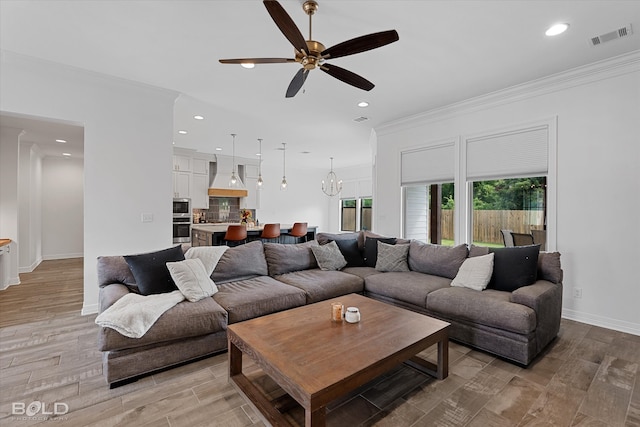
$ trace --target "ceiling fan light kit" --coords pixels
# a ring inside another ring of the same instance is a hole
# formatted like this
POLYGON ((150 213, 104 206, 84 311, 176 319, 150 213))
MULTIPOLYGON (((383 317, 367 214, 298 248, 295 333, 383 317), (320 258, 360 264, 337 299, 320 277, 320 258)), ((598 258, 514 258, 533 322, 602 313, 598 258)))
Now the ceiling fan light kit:
POLYGON ((218 60, 224 64, 240 64, 246 67, 249 64, 263 64, 296 62, 302 66, 294 76, 287 89, 285 96, 289 98, 295 96, 303 86, 310 70, 318 68, 333 77, 355 87, 367 91, 371 90, 375 85, 364 78, 350 71, 326 62, 326 60, 355 54, 381 47, 399 40, 398 33, 394 30, 385 31, 366 35, 342 42, 327 49, 322 43, 312 39, 312 17, 318 9, 318 3, 314 0, 308 0, 303 3, 303 11, 309 16, 309 37, 306 41, 297 26, 277 0, 262 0, 271 17, 280 30, 294 48, 294 58, 256 58, 222 59, 218 60))

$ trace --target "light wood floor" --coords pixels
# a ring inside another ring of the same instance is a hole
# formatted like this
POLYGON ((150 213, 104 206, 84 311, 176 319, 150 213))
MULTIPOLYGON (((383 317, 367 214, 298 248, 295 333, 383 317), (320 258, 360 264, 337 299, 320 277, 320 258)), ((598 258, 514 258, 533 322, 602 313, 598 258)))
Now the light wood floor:
MULTIPOLYGON (((81 316, 82 294, 82 260, 44 261, 33 273, 20 275, 23 283, 0 292, 0 426, 53 425, 39 412, 33 418, 12 414, 21 403, 27 407, 33 402, 44 402, 46 412, 53 412, 55 402, 68 405, 70 411, 56 420, 65 426, 260 426, 264 425, 256 413, 227 381, 227 362, 224 354, 146 377, 110 391, 102 376, 101 355, 97 349, 97 326, 93 323, 95 316, 81 316)), ((563 320, 559 338, 526 370, 488 355, 454 343, 450 347, 450 375, 445 381, 438 381, 401 366, 331 406, 327 418, 329 426, 530 426, 640 426, 640 337, 570 321, 563 320)), ((249 365, 250 375, 270 395, 277 396, 283 392, 256 368, 249 365)), ((295 409, 288 414, 295 422, 302 423, 302 410, 295 409)), ((424 354, 433 357, 431 349, 424 354)))

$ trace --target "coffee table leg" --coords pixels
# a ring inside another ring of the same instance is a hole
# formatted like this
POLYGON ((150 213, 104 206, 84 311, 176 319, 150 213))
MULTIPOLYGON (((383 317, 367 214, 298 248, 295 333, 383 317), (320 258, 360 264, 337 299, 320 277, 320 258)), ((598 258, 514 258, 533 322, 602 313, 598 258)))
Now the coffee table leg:
POLYGON ((229 373, 230 377, 238 374, 242 374, 242 353, 240 349, 230 341, 228 343, 228 353, 229 373))
POLYGON ((309 410, 305 410, 305 427, 324 427, 326 423, 326 407, 322 407, 312 412, 309 410))
POLYGON ((449 350, 448 341, 448 336, 438 342, 438 349, 437 378, 439 379, 443 379, 447 378, 448 374, 448 348, 449 350))

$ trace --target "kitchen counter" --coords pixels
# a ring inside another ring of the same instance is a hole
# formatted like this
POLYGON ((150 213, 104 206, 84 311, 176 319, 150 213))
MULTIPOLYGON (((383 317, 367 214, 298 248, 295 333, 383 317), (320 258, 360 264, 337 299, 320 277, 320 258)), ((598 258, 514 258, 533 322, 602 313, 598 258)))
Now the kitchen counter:
MULTIPOLYGON (((224 236, 229 225, 237 225, 240 223, 197 223, 192 225, 192 246, 215 246, 222 245, 224 236)), ((278 240, 273 240, 282 243, 296 243, 295 239, 286 235, 292 227, 292 224, 281 224, 281 238, 278 240)), ((247 241, 255 240, 259 240, 264 224, 257 226, 247 227, 247 241)), ((317 226, 308 226, 307 240, 313 240, 315 237, 317 226)))
POLYGON ((0 239, 0 247, 8 245, 11 243, 11 239, 0 239))

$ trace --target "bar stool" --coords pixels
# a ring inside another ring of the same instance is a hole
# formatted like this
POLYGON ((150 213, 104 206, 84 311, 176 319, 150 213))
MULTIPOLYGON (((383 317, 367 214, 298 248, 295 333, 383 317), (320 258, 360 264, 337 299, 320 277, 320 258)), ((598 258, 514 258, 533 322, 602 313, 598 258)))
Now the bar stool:
POLYGON ((308 224, 305 222, 296 222, 298 223, 294 223, 292 228, 289 232, 288 235, 294 237, 296 240, 296 244, 298 241, 298 239, 304 237, 304 240, 306 243, 307 239, 307 230, 308 224))
POLYGON ((229 242, 235 242, 232 246, 236 246, 241 243, 239 242, 246 243, 247 237, 247 231, 246 226, 242 225, 229 225, 223 239, 228 246, 229 242))
POLYGON ((279 223, 273 223, 269 224, 264 224, 264 226, 261 234, 260 237, 262 240, 266 240, 279 239, 281 233, 280 232, 281 227, 279 223))

